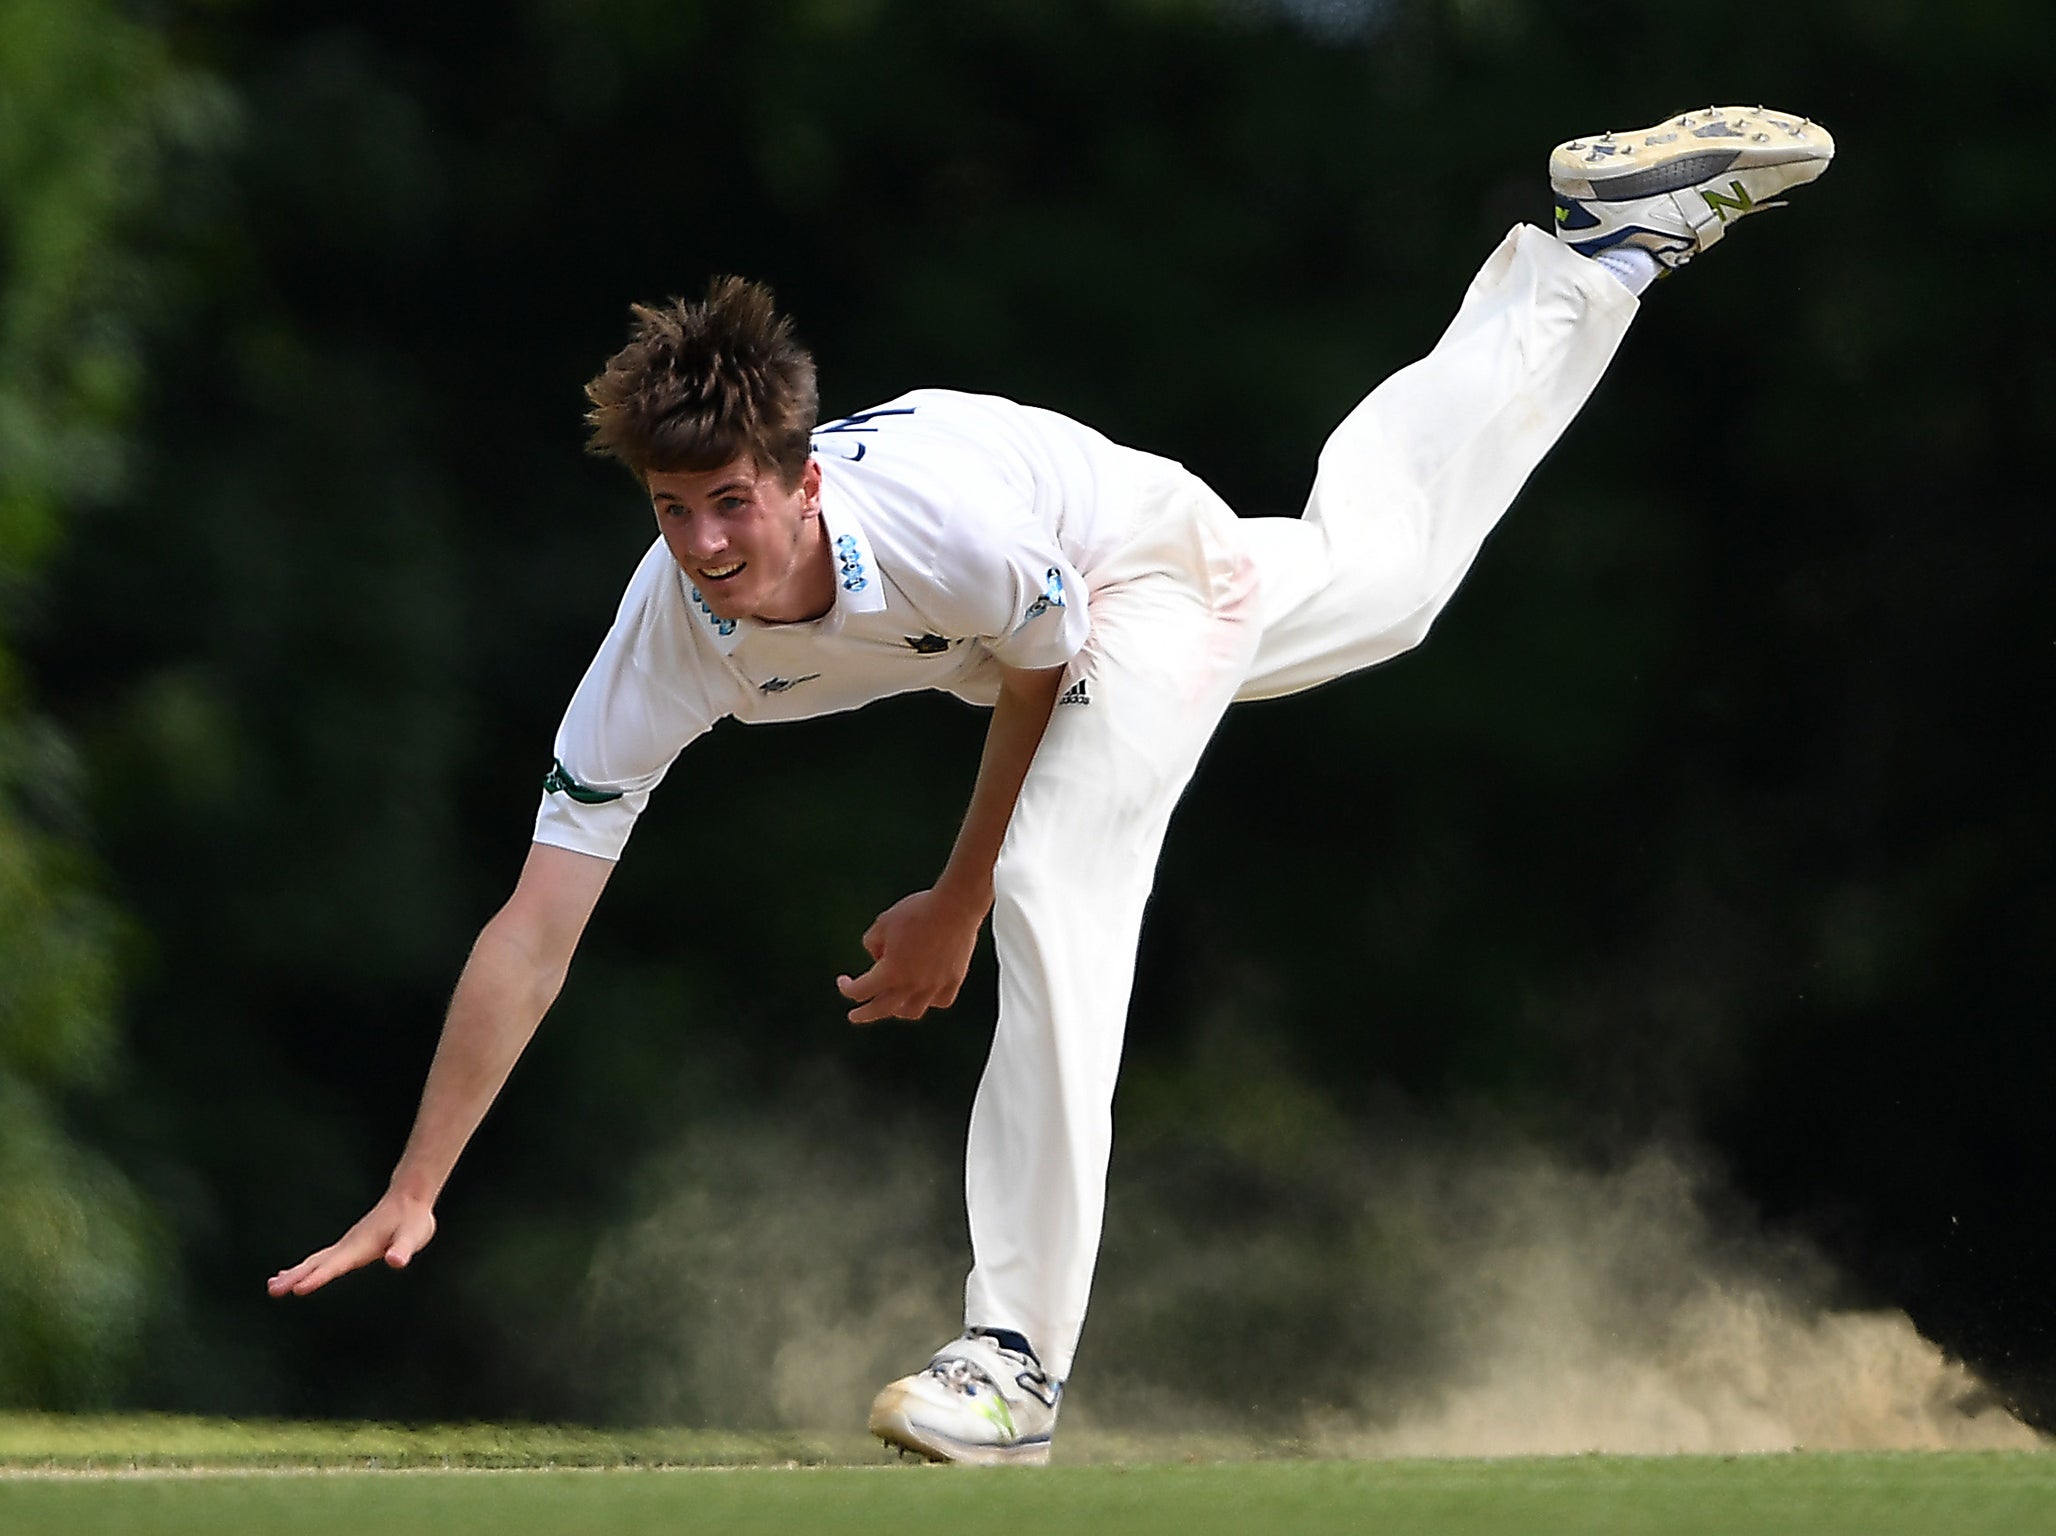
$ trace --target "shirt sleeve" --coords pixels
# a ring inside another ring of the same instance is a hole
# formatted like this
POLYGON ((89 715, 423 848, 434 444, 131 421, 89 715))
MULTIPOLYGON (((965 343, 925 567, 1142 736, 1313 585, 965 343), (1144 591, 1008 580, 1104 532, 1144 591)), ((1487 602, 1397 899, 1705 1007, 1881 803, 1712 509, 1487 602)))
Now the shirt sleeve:
POLYGON ((1087 584, 1053 537, 1030 515, 990 521, 971 513, 960 516, 946 546, 951 570, 945 574, 965 609, 960 622, 1004 665, 1022 670, 1063 666, 1084 647, 1090 631, 1087 584))
POLYGON ((724 714, 693 628, 666 587, 674 568, 660 540, 637 570, 613 624, 567 708, 555 740, 555 758, 545 778, 534 841, 611 860, 618 859, 641 811, 679 753, 724 714))

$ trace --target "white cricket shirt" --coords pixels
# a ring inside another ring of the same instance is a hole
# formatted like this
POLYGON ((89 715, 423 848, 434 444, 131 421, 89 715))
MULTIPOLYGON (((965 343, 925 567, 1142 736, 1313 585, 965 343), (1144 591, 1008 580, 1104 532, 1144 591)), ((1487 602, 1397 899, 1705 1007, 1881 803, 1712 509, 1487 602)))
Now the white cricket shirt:
POLYGON ((536 841, 610 859, 618 857, 643 806, 680 751, 723 717, 753 723, 843 711, 895 693, 933 687, 988 706, 997 697, 999 662, 1020 669, 1062 666, 1086 644, 1091 576, 1130 532, 1139 474, 1151 460, 1062 415, 991 396, 924 389, 816 429, 812 447, 822 472, 821 513, 838 570, 835 603, 819 620, 792 624, 716 619, 659 538, 636 569, 612 626, 560 724, 535 833, 536 841))

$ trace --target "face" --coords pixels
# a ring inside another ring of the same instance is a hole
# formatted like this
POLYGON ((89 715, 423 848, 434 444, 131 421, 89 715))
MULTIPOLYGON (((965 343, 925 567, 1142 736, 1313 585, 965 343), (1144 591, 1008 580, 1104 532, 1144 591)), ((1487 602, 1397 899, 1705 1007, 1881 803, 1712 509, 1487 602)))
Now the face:
POLYGON ((769 622, 798 622, 824 615, 834 602, 834 568, 820 514, 820 470, 810 459, 796 485, 788 488, 777 473, 746 456, 711 472, 652 472, 645 478, 661 533, 673 557, 716 616, 725 619, 751 618, 769 622))

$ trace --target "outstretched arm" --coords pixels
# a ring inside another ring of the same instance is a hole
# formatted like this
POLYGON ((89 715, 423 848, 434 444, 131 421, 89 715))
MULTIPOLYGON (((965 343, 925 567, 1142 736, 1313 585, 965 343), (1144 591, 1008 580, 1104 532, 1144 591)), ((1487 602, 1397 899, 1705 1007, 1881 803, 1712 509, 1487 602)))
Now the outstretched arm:
POLYGON ((1025 777, 1051 716, 1063 668, 1024 670, 1003 668, 1000 696, 993 711, 972 796, 950 857, 935 886, 902 899, 876 919, 861 941, 875 964, 860 976, 838 976, 837 987, 855 1006, 848 1015, 852 1023, 864 1024, 891 1017, 911 1019, 953 1003, 967 971, 980 927, 992 904, 994 866, 1025 777))
POLYGON ((543 844, 533 845, 511 898, 480 933, 457 984, 409 1138, 383 1198, 335 1243, 271 1277, 267 1288, 273 1296, 310 1294, 337 1277, 382 1258, 390 1267, 404 1267, 435 1232, 433 1206, 460 1154, 563 984, 575 948, 614 865, 607 860, 543 844))

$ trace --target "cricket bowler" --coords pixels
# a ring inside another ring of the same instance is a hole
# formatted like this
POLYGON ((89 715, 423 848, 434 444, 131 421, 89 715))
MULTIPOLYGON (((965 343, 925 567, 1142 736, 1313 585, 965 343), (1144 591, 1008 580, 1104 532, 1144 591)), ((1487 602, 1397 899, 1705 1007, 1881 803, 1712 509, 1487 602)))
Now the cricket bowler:
POLYGON ((998 1024, 970 1118, 965 1189, 972 1249, 962 1336, 874 1400, 871 1432, 934 1461, 1045 1463, 1084 1320, 1101 1232, 1115 1086, 1142 915, 1172 809, 1229 704, 1291 693, 1388 660, 1420 642, 1529 475, 1596 387, 1652 280, 1686 266, 1743 218, 1827 169, 1834 141, 1806 118, 1756 107, 1687 111, 1646 130, 1569 141, 1552 152, 1555 232, 1518 225, 1489 257, 1433 351, 1380 384, 1327 439, 1303 516, 1240 518, 1179 463, 1119 445, 1068 417, 994 397, 925 388, 833 422, 818 423, 815 365, 760 286, 720 278, 700 302, 634 308, 631 338, 588 386, 590 447, 631 469, 646 490, 659 531, 563 719, 528 856, 510 899, 482 930, 457 984, 410 1136, 383 1198, 337 1242, 270 1278, 270 1293, 305 1295, 376 1259, 404 1268, 435 1233, 434 1205, 458 1158, 550 1004, 637 817, 681 750, 725 716, 752 723, 838 712, 911 689, 944 689, 992 711, 962 828, 934 884, 889 906, 861 937, 870 968, 836 979, 852 1023, 915 1018, 953 1003, 988 913, 998 960, 998 1024))

